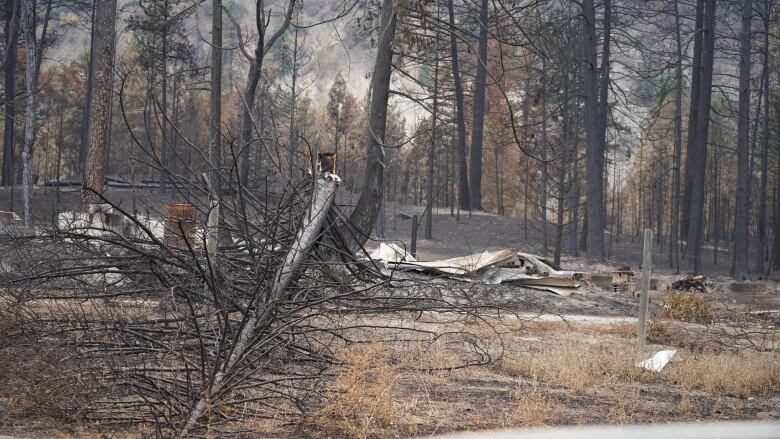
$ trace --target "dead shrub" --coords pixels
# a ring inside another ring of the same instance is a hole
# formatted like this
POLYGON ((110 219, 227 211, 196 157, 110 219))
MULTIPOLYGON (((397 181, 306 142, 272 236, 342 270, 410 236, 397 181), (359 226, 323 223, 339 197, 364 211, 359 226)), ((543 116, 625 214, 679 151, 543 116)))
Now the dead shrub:
POLYGON ((733 395, 741 397, 745 397, 752 394, 761 393, 777 389, 780 384, 780 368, 778 364, 780 357, 777 353, 762 353, 746 351, 739 353, 717 353, 683 354, 681 362, 675 363, 666 377, 686 389, 700 389, 715 395, 733 395))
POLYGON ((714 320, 714 314, 705 296, 695 290, 687 292, 681 292, 668 290, 658 313, 658 317, 668 318, 685 322, 709 325, 714 320))
POLYGON ((661 322, 655 320, 651 320, 647 328, 647 341, 652 344, 669 345, 673 344, 672 341, 673 341, 672 336, 669 331, 668 325, 661 322))

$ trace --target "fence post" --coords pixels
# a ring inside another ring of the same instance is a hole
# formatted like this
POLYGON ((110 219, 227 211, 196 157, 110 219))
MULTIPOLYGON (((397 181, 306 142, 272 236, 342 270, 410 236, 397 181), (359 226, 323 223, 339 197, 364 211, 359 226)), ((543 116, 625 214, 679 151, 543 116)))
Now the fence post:
POLYGON ((651 254, 652 256, 652 244, 653 234, 651 229, 645 229, 644 238, 642 272, 640 299, 640 304, 638 328, 637 339, 637 348, 640 355, 646 343, 646 336, 647 316, 649 300, 648 292, 650 284, 650 278, 652 267, 651 254))

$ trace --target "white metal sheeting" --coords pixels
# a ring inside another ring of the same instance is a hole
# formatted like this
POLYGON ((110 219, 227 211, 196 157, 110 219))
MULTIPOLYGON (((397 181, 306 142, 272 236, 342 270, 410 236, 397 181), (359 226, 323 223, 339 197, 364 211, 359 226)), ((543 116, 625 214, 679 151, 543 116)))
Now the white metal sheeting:
POLYGON ((392 243, 381 243, 379 247, 370 253, 369 257, 383 264, 390 271, 413 271, 433 275, 445 276, 467 282, 481 281, 490 284, 512 283, 520 286, 552 292, 559 295, 567 296, 573 294, 580 285, 577 281, 582 274, 569 271, 563 271, 555 269, 539 257, 525 253, 520 253, 513 249, 494 251, 486 251, 465 256, 433 261, 417 261, 402 248, 392 243))

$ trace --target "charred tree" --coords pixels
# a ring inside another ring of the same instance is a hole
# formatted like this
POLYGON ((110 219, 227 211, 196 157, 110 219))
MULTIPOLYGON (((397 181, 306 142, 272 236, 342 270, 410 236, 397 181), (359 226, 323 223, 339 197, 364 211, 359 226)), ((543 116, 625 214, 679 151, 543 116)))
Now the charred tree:
POLYGON ((439 58, 438 37, 434 45, 434 53, 433 92, 433 100, 431 116, 431 139, 428 157, 426 191, 426 214, 424 230, 424 239, 432 239, 434 191, 434 175, 435 159, 437 140, 437 135, 439 95, 439 58))
POLYGON ((366 165, 363 189, 356 205, 349 218, 349 222, 356 232, 354 240, 349 247, 354 250, 358 244, 363 244, 369 237, 375 225, 380 212, 383 198, 385 145, 385 134, 392 65, 393 49, 392 45, 395 35, 397 14, 393 0, 383 0, 382 5, 376 59, 371 82, 371 91, 369 109, 367 117, 367 138, 366 165))
POLYGON ((706 160, 708 145, 714 57, 716 0, 706 0, 704 24, 702 31, 702 66, 700 82, 699 103, 696 125, 695 141, 691 166, 691 197, 689 207, 688 241, 693 261, 692 270, 697 273, 701 272, 701 255, 704 227, 704 209, 706 160))
POLYGON ((107 146, 110 128, 109 123, 109 117, 113 84, 114 62, 114 53, 116 30, 116 0, 95 0, 95 38, 94 43, 95 71, 95 82, 91 105, 92 115, 89 127, 88 146, 84 185, 86 189, 84 196, 86 203, 95 203, 100 202, 100 198, 96 195, 102 193, 107 146))
POLYGON ((679 7, 678 2, 674 2, 675 36, 675 48, 676 62, 675 66, 674 117, 674 146, 673 169, 672 210, 671 215, 669 255, 669 266, 679 273, 679 241, 680 207, 681 173, 682 133, 682 83, 683 79, 682 68, 683 59, 679 7))
POLYGON ((604 164, 607 105, 606 99, 609 76, 609 41, 610 1, 605 1, 604 45, 601 80, 598 75, 596 50, 597 42, 594 0, 584 0, 582 5, 583 17, 583 51, 585 61, 583 67, 583 79, 585 91, 586 124, 587 214, 588 227, 587 234, 587 254, 589 260, 601 260, 606 256, 604 237, 605 216, 604 207, 604 164))
POLYGON ((6 21, 5 25, 6 49, 4 71, 4 92, 5 98, 3 162, 2 185, 9 186, 13 184, 14 176, 15 145, 16 89, 16 77, 18 34, 17 24, 19 12, 19 0, 8 0, 6 4, 6 21))
POLYGON ((737 187, 735 221, 734 260, 734 277, 739 281, 745 280, 748 276, 749 222, 749 212, 751 181, 749 162, 750 156, 749 127, 750 123, 750 82, 752 4, 752 0, 742 0, 742 12, 740 44, 739 91, 737 141, 737 187))
MULTIPOLYGON (((698 113, 700 109, 701 76, 702 70, 702 53, 704 17, 704 5, 706 0, 697 0, 696 3, 693 56, 692 65, 690 98, 686 150, 685 179, 683 199, 683 206, 690 206, 693 181, 694 156, 698 119, 699 121, 698 113)), ((685 208, 682 214, 682 228, 685 239, 690 240, 688 233, 690 210, 685 208)))
MULTIPOLYGON (((287 11, 279 28, 266 40, 268 22, 264 0, 256 0, 255 22, 258 34, 258 41, 253 55, 243 52, 250 65, 243 101, 241 133, 238 158, 239 174, 241 184, 246 186, 248 182, 250 165, 249 160, 249 152, 253 139, 253 113, 257 96, 258 85, 262 75, 263 61, 266 54, 280 37, 287 31, 296 5, 296 0, 289 0, 287 11)), ((261 155, 256 158, 256 166, 262 170, 262 148, 255 150, 261 155)))
POLYGON ((91 113, 92 97, 94 90, 94 53, 95 31, 95 20, 96 2, 93 1, 91 9, 90 38, 90 49, 88 54, 89 58, 87 68, 86 89, 83 114, 82 115, 82 124, 80 133, 81 139, 79 146, 79 173, 84 176, 84 166, 86 162, 89 138, 89 126, 91 122, 91 113))
POLYGON ((479 18, 480 26, 478 46, 478 56, 474 89, 474 97, 470 155, 471 159, 470 178, 470 208, 478 210, 483 210, 481 193, 482 179, 483 143, 483 137, 485 113, 485 95, 487 75, 488 43, 488 0, 481 0, 479 18))
POLYGON ((35 130, 35 107, 36 85, 36 59, 37 49, 36 26, 35 7, 34 0, 23 0, 22 32, 25 40, 25 81, 26 91, 24 140, 21 158, 22 166, 22 178, 23 220, 26 226, 31 226, 32 177, 32 153, 35 130))
POLYGON ((453 0, 448 0, 448 13, 450 32, 451 64, 455 97, 457 134, 457 141, 456 146, 458 165, 458 196, 460 209, 465 210, 471 210, 469 179, 466 152, 466 133, 464 107, 464 100, 461 76, 455 22, 453 0))
POLYGON ((220 207, 222 192, 222 179, 220 174, 222 159, 222 135, 221 130, 222 116, 222 53, 223 35, 222 0, 212 0, 212 39, 211 43, 212 51, 210 82, 210 110, 209 117, 210 139, 208 154, 209 167, 207 178, 209 196, 207 226, 207 240, 206 245, 207 255, 214 261, 220 237, 219 228, 220 207))
POLYGON ((763 119, 763 130, 761 150, 761 174, 758 199, 759 203, 758 211, 755 270, 760 275, 765 273, 765 258, 767 235, 767 197, 768 175, 769 147, 769 79, 770 62, 769 45, 770 20, 772 9, 772 0, 767 0, 763 18, 764 24, 763 58, 761 91, 764 103, 762 119, 763 119))

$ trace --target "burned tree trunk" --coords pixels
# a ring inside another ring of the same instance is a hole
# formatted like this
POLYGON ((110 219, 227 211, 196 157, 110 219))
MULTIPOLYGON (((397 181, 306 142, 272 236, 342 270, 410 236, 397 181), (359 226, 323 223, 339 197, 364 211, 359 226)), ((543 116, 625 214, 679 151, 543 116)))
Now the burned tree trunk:
POLYGON ((88 146, 84 185, 87 190, 84 194, 84 198, 87 203, 96 203, 101 200, 96 194, 102 193, 106 153, 109 134, 109 117, 113 82, 114 60, 114 43, 116 32, 116 0, 96 0, 95 7, 95 39, 94 44, 95 70, 95 82, 91 105, 92 115, 89 129, 88 146))
POLYGON ((210 96, 210 135, 211 139, 208 152, 209 168, 207 175, 208 190, 209 194, 207 224, 206 250, 208 257, 214 260, 219 240, 219 222, 222 187, 220 171, 222 159, 221 107, 222 81, 222 0, 212 0, 212 59, 210 83, 211 87, 210 96))
POLYGON ((2 186, 12 185, 14 177, 15 140, 16 86, 17 47, 18 39, 17 23, 19 11, 19 0, 11 0, 6 2, 6 23, 5 27, 6 45, 4 76, 4 88, 5 100, 3 161, 2 186))
MULTIPOLYGON (((694 34, 694 42, 692 68, 691 85, 686 152, 685 179, 683 201, 683 206, 690 206, 691 201, 695 148, 697 125, 699 119, 701 82, 703 30, 704 22, 704 8, 705 0, 696 0, 696 14, 694 34)), ((686 240, 692 239, 688 234, 690 210, 685 208, 682 214, 682 232, 686 240)))
POLYGON ((91 114, 92 96, 94 92, 94 64, 95 58, 94 54, 95 32, 95 21, 96 3, 93 1, 91 16, 89 62, 88 60, 86 83, 86 94, 84 104, 84 108, 82 116, 82 125, 80 133, 79 156, 79 173, 83 176, 85 171, 84 167, 86 163, 89 138, 89 128, 91 121, 91 114))
POLYGON ((428 157, 428 163, 426 191, 426 204, 427 202, 424 234, 424 239, 432 239, 433 215, 434 174, 435 160, 435 156, 437 141, 438 108, 439 84, 439 58, 438 45, 434 48, 435 52, 433 82, 433 101, 431 117, 432 124, 431 131, 431 139, 428 157))
MULTIPOLYGON (((773 230, 772 265, 772 269, 776 270, 780 270, 780 172, 775 172, 774 205, 774 211, 773 230)), ((775 151, 780 157, 780 136, 775 139, 775 151)), ((775 113, 780 112, 780 102, 775 102, 775 113)))
MULTIPOLYGON (((252 143, 253 119, 253 113, 257 96, 257 89, 262 74, 263 62, 265 55, 279 38, 288 29, 297 0, 289 0, 287 12, 279 29, 266 41, 265 36, 267 29, 267 21, 264 0, 257 0, 256 5, 255 18, 258 34, 257 45, 253 56, 246 55, 250 65, 243 102, 241 133, 241 142, 239 146, 238 162, 240 183, 246 187, 248 183, 250 166, 249 161, 249 151, 252 143)), ((261 148, 257 148, 256 166, 260 169, 260 158, 263 152, 261 148)), ((220 19, 220 39, 221 37, 221 17, 220 19)))
POLYGON ((453 0, 448 0, 448 11, 450 32, 451 62, 455 96, 456 112, 456 121, 458 134, 456 150, 458 154, 458 196, 460 209, 469 211, 471 207, 466 154, 466 134, 464 108, 464 101, 458 53, 457 38, 455 34, 455 30, 454 9, 453 0))
POLYGON ((542 112, 541 131, 541 147, 542 151, 541 176, 539 196, 540 225, 542 229, 542 250, 545 255, 549 252, 548 209, 548 189, 549 171, 547 159, 548 155, 548 130, 547 121, 548 117, 547 106, 546 61, 543 57, 539 88, 539 92, 541 96, 541 108, 542 112))
POLYGON ((379 30, 380 34, 377 49, 376 59, 371 84, 371 98, 367 120, 367 143, 366 165, 363 189, 356 206, 349 218, 349 223, 356 230, 355 239, 350 245, 353 250, 368 239, 375 225, 381 209, 384 179, 385 157, 384 143, 392 64, 393 50, 392 45, 395 35, 397 14, 393 0, 383 0, 379 30))
POLYGON ((691 171, 691 199, 689 207, 689 217, 688 234, 689 244, 693 258, 693 271, 699 273, 701 269, 701 249, 703 237, 704 221, 704 196, 705 176, 712 89, 712 79, 714 59, 714 53, 716 0, 706 0, 703 34, 702 67, 699 106, 696 125, 695 146, 691 171))
MULTIPOLYGON (((604 233, 605 220, 604 215, 604 135, 606 128, 606 110, 601 107, 606 106, 607 102, 599 102, 599 81, 597 67, 596 39, 597 41, 594 4, 593 0, 584 0, 582 8, 583 14, 583 49, 585 61, 583 67, 583 79, 585 90, 587 157, 586 163, 587 177, 586 181, 587 195, 587 218, 588 222, 587 239, 587 254, 589 260, 602 260, 605 256, 604 233)), ((609 67, 609 61, 604 59, 601 88, 607 87, 609 79, 608 71, 609 67)), ((609 32, 607 24, 609 20, 609 9, 605 7, 605 47, 608 48, 609 32)), ((608 58, 608 51, 601 55, 608 58)), ((603 97, 607 90, 601 91, 603 97)))
POLYGON ((758 198, 759 202, 756 247, 756 272, 762 275, 765 271, 765 256, 767 236, 767 199, 769 144, 769 68, 770 59, 769 54, 769 40, 771 9, 771 0, 766 2, 766 8, 764 12, 764 37, 762 78, 762 88, 761 92, 763 97, 764 103, 762 119, 763 119, 763 131, 761 153, 761 175, 758 198))
POLYGON ((681 168, 682 138, 682 83, 683 79, 682 70, 682 43, 680 27, 679 5, 675 1, 674 6, 676 53, 675 78, 676 78, 674 101, 675 108, 674 123, 674 148, 672 205, 670 239, 669 254, 669 266, 674 269, 677 274, 679 270, 679 233, 680 211, 681 168))
POLYGON ((23 217, 25 225, 29 227, 31 223, 32 175, 32 151, 35 128, 35 110, 36 80, 35 70, 36 66, 36 42, 35 11, 33 0, 23 0, 22 30, 24 35, 25 45, 25 69, 26 101, 24 143, 21 157, 22 165, 22 181, 23 217))
POLYGON ((734 266, 734 276, 738 281, 745 280, 748 274, 749 220, 749 211, 751 180, 749 163, 750 157, 749 127, 750 123, 750 64, 752 9, 752 0, 743 0, 742 5, 742 25, 740 42, 739 96, 737 142, 737 191, 735 219, 734 266))
POLYGON ((480 6, 480 13, 479 17, 480 25, 478 55, 475 83, 471 140, 470 198, 470 208, 478 210, 483 210, 481 194, 483 149, 483 138, 485 111, 485 97, 488 48, 487 44, 488 10, 488 0, 482 0, 480 6))

